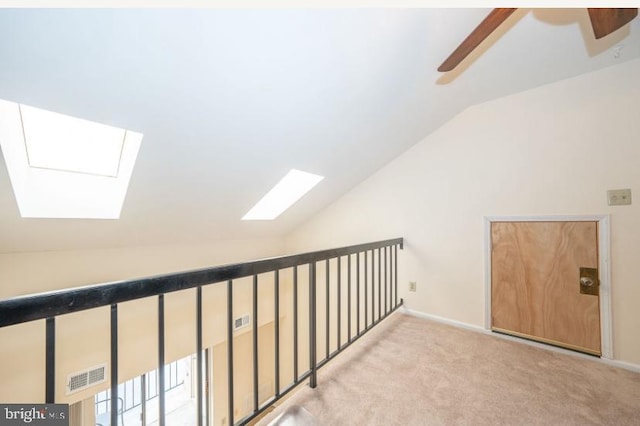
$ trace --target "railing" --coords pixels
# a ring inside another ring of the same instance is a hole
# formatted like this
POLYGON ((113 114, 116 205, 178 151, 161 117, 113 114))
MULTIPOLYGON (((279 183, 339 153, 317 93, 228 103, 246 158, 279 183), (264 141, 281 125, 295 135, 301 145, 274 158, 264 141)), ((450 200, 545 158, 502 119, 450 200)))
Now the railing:
MULTIPOLYGON (((228 424, 245 424, 254 419, 275 402, 308 379, 312 389, 317 386, 317 370, 328 362, 403 304, 398 297, 398 248, 403 248, 403 238, 388 240, 339 248, 133 280, 70 289, 8 299, 0 302, 0 328, 37 320, 45 320, 45 403, 55 403, 55 375, 56 316, 110 305, 110 361, 111 399, 118 400, 118 304, 142 298, 158 297, 158 366, 165 366, 165 339, 164 294, 195 288, 196 296, 197 412, 198 425, 202 426, 206 404, 204 400, 205 387, 203 350, 202 287, 226 282, 227 291, 226 334, 228 369, 228 424), (252 333, 253 405, 251 413, 236 421, 234 410, 234 307, 233 292, 234 280, 252 276, 252 333), (259 387, 258 363, 259 353, 258 330, 258 296, 259 274, 274 273, 274 395, 260 405, 258 393, 259 387), (281 356, 280 351, 280 270, 293 269, 293 381, 283 389, 280 383, 281 356), (308 265, 309 355, 309 369, 299 375, 299 280, 299 267, 308 265), (324 359, 318 361, 317 321, 318 317, 317 267, 323 263, 325 268, 325 343, 324 359), (332 319, 338 325, 335 329, 336 350, 331 353, 332 319), (330 290, 335 282, 337 301, 333 309, 330 300, 330 290), (343 313, 346 309, 347 337, 341 336, 343 313), (330 280, 330 268, 332 259, 337 269, 336 280, 330 280), (344 303, 342 287, 346 284, 347 301, 344 303), (342 273, 342 265, 346 263, 347 272, 342 273), (355 318, 355 331, 352 323, 355 318)), ((164 374, 159 374, 159 425, 165 425, 165 391, 164 374)), ((112 425, 117 425, 118 412, 112 406, 110 417, 112 425)))
MULTIPOLYGON (((126 412, 140 406, 156 397, 160 394, 157 377, 160 375, 160 369, 156 369, 135 378, 119 384, 119 396, 122 400, 121 412, 126 412)), ((168 372, 169 379, 164 391, 168 392, 181 386, 184 384, 184 378, 179 376, 178 360, 165 366, 164 372, 168 372)), ((111 399, 110 390, 106 390, 97 394, 95 400, 96 413, 105 413, 110 410, 111 399)))

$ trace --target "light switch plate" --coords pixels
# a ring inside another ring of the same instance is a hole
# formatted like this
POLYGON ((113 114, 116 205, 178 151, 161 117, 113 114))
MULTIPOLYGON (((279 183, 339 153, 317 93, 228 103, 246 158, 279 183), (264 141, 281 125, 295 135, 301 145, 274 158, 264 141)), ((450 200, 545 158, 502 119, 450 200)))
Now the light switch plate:
POLYGON ((617 190, 608 190, 607 193, 608 205, 631 205, 631 189, 619 189, 617 190))
POLYGON ((416 292, 417 284, 415 281, 411 281, 410 283, 409 281, 409 291, 414 292, 416 292))

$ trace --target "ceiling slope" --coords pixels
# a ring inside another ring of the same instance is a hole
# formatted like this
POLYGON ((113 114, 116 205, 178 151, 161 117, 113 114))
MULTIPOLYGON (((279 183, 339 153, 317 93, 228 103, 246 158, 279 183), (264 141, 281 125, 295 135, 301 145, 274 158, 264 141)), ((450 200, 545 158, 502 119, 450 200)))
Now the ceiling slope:
POLYGON ((0 11, 0 99, 29 105, 145 134, 119 220, 21 219, 4 162, 0 162, 0 252, 111 247, 285 235, 468 106, 640 57, 640 19, 603 40, 593 40, 586 9, 518 10, 453 72, 442 74, 435 69, 487 14, 489 9, 278 9, 268 10, 194 9, 182 10, 142 9, 5 9, 0 11), (321 184, 275 221, 251 222, 239 220, 292 167, 326 177, 321 184))

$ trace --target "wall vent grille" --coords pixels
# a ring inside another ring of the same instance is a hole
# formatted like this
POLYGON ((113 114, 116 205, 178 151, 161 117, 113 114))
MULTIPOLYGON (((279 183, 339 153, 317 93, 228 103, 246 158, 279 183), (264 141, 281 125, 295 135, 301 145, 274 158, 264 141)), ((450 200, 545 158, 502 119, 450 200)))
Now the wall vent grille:
POLYGON ((83 371, 70 374, 67 379, 66 394, 67 395, 80 391, 92 386, 102 383, 106 381, 106 363, 83 371))
POLYGON ((239 317, 234 320, 234 330, 238 330, 242 328, 249 326, 250 316, 249 314, 246 314, 240 317, 239 317))

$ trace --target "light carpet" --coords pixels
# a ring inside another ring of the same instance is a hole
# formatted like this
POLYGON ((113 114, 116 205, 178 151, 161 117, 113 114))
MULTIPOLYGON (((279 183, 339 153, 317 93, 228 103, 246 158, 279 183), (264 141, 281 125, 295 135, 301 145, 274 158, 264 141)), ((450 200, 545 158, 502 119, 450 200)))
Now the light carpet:
POLYGON ((607 365, 596 360, 552 351, 486 334, 475 332, 415 317, 398 312, 385 320, 319 371, 317 389, 304 387, 257 424, 264 426, 289 407, 298 405, 305 408, 320 425, 635 425, 640 425, 640 374, 607 365))

